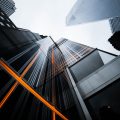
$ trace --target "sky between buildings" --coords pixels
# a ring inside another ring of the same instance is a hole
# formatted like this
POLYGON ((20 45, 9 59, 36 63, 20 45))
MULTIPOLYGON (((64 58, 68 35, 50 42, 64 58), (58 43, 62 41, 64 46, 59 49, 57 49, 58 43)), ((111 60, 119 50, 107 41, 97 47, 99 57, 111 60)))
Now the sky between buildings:
POLYGON ((78 25, 70 26, 66 26, 66 17, 68 14, 73 5, 75 4, 76 0, 14 0, 17 8, 15 13, 10 17, 17 27, 28 29, 34 32, 38 33, 42 35, 46 35, 51 36, 54 40, 55 41, 59 40, 61 38, 66 38, 76 42, 84 44, 92 47, 101 49, 115 54, 119 54, 119 51, 115 50, 112 46, 108 41, 108 40, 112 34, 110 28, 108 20, 101 21, 78 25))

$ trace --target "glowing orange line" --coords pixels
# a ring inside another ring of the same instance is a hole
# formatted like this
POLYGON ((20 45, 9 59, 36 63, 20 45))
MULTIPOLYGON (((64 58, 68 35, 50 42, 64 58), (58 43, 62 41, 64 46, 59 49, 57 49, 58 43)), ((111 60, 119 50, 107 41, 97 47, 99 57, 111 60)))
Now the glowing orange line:
POLYGON ((14 91, 18 84, 18 82, 15 82, 15 83, 11 88, 7 94, 6 94, 4 98, 0 103, 0 110, 4 104, 12 93, 14 91))
MULTIPOLYGON (((0 110, 2 107, 8 99, 12 94, 18 85, 19 83, 18 84, 17 80, 7 93, 4 97, 0 103, 0 110)), ((21 75, 20 77, 23 78, 24 76, 28 71, 36 60, 38 58, 40 51, 38 51, 38 52, 31 62, 30 63, 25 69, 21 75)))
POLYGON ((20 77, 23 78, 24 76, 28 71, 31 67, 38 57, 40 52, 40 49, 34 58, 26 68, 23 72, 20 77))
POLYGON ((30 92, 44 104, 58 115, 63 119, 66 120, 68 120, 65 116, 61 114, 58 110, 53 107, 55 106, 53 106, 48 102, 41 96, 31 87, 24 81, 23 82, 22 78, 17 75, 3 60, 0 60, 0 65, 13 77, 25 88, 30 92))
MULTIPOLYGON (((51 61, 52 61, 52 63, 54 65, 55 62, 55 58, 54 58, 54 49, 52 48, 52 57, 51 58, 52 60, 51 61)), ((52 112, 52 120, 56 120, 56 118, 55 118, 55 112, 54 111, 52 112)), ((52 94, 52 100, 54 104, 54 99, 52 94)), ((53 67, 55 67, 53 66, 53 67)), ((55 72, 53 71, 53 72, 55 72)), ((53 68, 54 69, 54 68, 53 68)))
POLYGON ((54 49, 52 49, 52 63, 53 65, 55 61, 54 58, 54 49))
POLYGON ((56 120, 55 114, 54 110, 52 113, 52 120, 56 120))

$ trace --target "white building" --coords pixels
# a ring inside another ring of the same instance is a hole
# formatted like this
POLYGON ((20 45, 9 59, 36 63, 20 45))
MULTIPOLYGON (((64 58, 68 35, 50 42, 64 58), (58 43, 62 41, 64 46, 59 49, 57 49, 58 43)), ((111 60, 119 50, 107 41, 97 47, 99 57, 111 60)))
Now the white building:
POLYGON ((66 21, 67 25, 71 25, 84 23, 96 21, 105 19, 112 18, 118 16, 120 16, 120 0, 77 0, 77 1, 68 15, 66 19, 66 21))

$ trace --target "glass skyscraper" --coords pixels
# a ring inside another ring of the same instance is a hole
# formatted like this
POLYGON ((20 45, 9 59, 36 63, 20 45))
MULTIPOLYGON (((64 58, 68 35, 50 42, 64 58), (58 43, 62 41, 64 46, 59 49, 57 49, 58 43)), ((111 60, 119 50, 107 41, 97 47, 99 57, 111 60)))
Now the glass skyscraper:
POLYGON ((116 17, 118 16, 119 18, 120 14, 119 12, 120 10, 120 1, 118 0, 107 0, 103 1, 99 0, 77 0, 75 4, 68 15, 67 14, 66 20, 66 24, 68 25, 72 25, 85 23, 92 22, 96 21, 103 20, 116 17))
MULTIPOLYGON (((4 19, 4 25, 0 24, 0 90, 0 119, 8 120, 19 120, 23 119, 30 120, 88 120, 97 120, 101 119, 104 115, 100 111, 105 107, 111 108, 118 112, 119 112, 120 101, 119 92, 120 86, 119 88, 120 71, 119 67, 120 63, 120 57, 104 51, 97 49, 81 44, 72 41, 64 38, 55 43, 52 37, 39 35, 28 30, 24 29, 17 28, 6 15, 4 19), (7 24, 6 19, 10 21, 9 26, 5 25, 7 24)), ((110 115, 106 117, 107 119, 110 115)))

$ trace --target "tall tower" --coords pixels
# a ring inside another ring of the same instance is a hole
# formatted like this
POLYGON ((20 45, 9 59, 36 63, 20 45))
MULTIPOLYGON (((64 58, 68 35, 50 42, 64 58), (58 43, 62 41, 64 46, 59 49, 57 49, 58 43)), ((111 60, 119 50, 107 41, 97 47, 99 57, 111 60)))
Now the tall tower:
POLYGON ((91 0, 93 1, 85 0, 77 0, 70 12, 67 16, 66 19, 66 24, 68 25, 72 25, 85 23, 92 22, 96 21, 103 20, 111 18, 118 16, 120 16, 120 1, 118 0, 107 0, 103 1, 99 0, 91 0))

